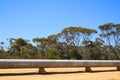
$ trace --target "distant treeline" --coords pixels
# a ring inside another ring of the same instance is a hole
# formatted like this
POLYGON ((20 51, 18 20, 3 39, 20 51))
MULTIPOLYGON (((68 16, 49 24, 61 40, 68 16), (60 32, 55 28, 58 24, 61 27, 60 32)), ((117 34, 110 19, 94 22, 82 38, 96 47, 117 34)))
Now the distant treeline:
POLYGON ((0 44, 0 58, 3 59, 76 59, 99 60, 120 60, 120 24, 108 23, 106 24, 100 25, 99 28, 101 32, 99 33, 97 33, 97 31, 93 29, 91 29, 80 27, 74 27, 74 26, 63 29, 60 33, 48 36, 47 38, 34 38, 33 41, 36 45, 34 45, 27 40, 22 38, 17 38, 19 39, 12 38, 8 39, 10 45, 7 50, 3 47, 5 46, 4 42, 1 41, 0 44), (96 34, 100 35, 95 38, 94 35, 96 34))

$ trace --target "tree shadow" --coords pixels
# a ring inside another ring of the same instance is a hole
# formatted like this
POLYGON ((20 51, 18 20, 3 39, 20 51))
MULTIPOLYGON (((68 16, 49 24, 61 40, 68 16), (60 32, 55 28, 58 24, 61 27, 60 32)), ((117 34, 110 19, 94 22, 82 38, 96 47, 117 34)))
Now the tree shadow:
POLYGON ((114 72, 118 70, 98 70, 96 71, 89 72, 81 71, 76 71, 62 72, 51 72, 39 73, 35 72, 23 73, 0 73, 0 76, 18 76, 31 75, 48 75, 61 74, 67 74, 80 73, 94 73, 107 72, 114 72))

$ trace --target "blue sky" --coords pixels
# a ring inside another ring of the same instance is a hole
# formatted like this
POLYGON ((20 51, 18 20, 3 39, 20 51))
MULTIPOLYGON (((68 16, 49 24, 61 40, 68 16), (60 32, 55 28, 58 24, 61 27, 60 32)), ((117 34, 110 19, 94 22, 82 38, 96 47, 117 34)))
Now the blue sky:
POLYGON ((8 38, 22 38, 32 40, 33 38, 40 37, 46 37, 52 34, 56 34, 60 32, 62 30, 67 27, 74 26, 79 26, 88 28, 95 29, 97 30, 99 25, 106 23, 112 22, 115 23, 120 23, 120 0, 0 0, 0 41, 4 41, 8 38))

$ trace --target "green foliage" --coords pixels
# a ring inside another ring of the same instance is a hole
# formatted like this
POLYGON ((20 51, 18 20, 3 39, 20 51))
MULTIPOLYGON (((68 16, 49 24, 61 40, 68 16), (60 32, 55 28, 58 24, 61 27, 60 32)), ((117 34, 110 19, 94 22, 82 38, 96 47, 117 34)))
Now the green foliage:
POLYGON ((78 53, 77 49, 72 49, 71 51, 70 49, 69 55, 70 59, 82 59, 82 56, 78 53))
POLYGON ((120 59, 120 47, 119 49, 120 43, 120 24, 108 23, 106 24, 100 25, 99 28, 100 29, 102 33, 100 35, 103 39, 105 43, 105 44, 111 46, 109 47, 112 51, 112 53, 114 53, 116 57, 116 59, 120 59))
POLYGON ((4 58, 13 59, 91 59, 98 60, 96 59, 103 60, 112 60, 116 59, 120 60, 120 24, 108 23, 106 24, 100 25, 99 28, 101 31, 100 38, 96 38, 96 39, 94 42, 92 38, 93 36, 93 35, 97 33, 97 31, 93 29, 91 29, 80 27, 74 27, 74 26, 63 29, 60 33, 48 36, 47 38, 35 38, 34 37, 33 42, 37 44, 34 47, 28 40, 21 38, 17 38, 19 39, 12 38, 8 39, 10 44, 10 46, 7 51, 4 48, 4 42, 0 42, 0 59, 6 59, 4 58))
POLYGON ((52 49, 47 50, 45 54, 45 58, 48 59, 60 59, 60 57, 59 52, 54 48, 50 48, 52 49))

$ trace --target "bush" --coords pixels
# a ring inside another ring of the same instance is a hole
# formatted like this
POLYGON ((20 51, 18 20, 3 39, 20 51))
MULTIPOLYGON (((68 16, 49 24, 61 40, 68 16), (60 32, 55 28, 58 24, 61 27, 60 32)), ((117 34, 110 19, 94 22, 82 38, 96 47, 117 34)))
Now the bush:
POLYGON ((59 52, 54 48, 52 48, 48 50, 45 52, 45 59, 60 59, 60 57, 59 52))

